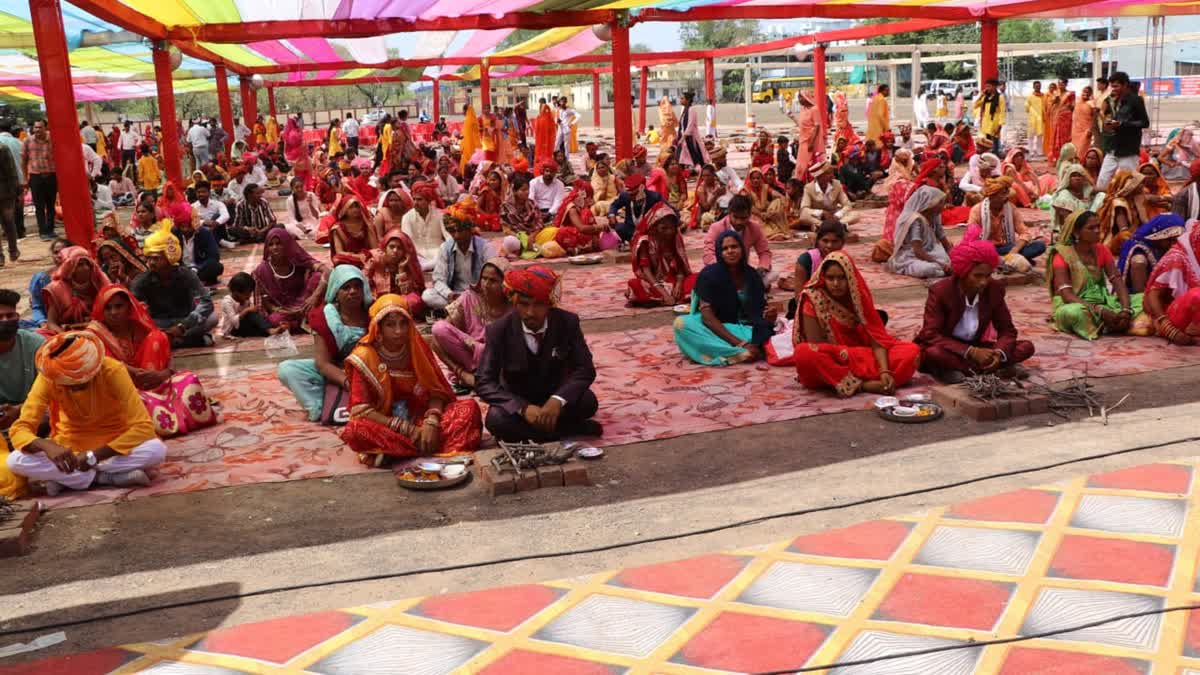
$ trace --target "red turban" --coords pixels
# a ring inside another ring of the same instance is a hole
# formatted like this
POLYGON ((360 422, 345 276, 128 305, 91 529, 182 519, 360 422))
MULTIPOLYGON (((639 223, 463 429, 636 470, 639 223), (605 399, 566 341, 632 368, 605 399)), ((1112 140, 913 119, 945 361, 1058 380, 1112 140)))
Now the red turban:
POLYGON ((1000 259, 995 247, 989 240, 975 240, 973 241, 960 243, 951 250, 950 258, 953 275, 957 278, 965 277, 976 264, 986 264, 996 268, 1000 263, 1000 259))
POLYGON ((646 183, 645 176, 639 172, 635 172, 625 178, 624 183, 626 190, 631 192, 635 190, 646 183))
POLYGON ((505 274, 504 283, 505 291, 509 294, 519 294, 528 296, 535 301, 553 304, 555 292, 558 282, 558 275, 547 267, 540 265, 535 265, 524 268, 517 268, 511 269, 505 274))
POLYGON ((419 194, 423 196, 428 200, 435 201, 437 197, 436 187, 432 183, 425 181, 419 181, 414 183, 411 189, 411 193, 415 196, 419 194))
POLYGON ((191 205, 185 201, 178 201, 173 203, 169 206, 167 216, 177 225, 181 225, 185 223, 191 223, 193 219, 193 211, 191 205))
POLYGON ((639 159, 647 157, 647 151, 645 147, 641 145, 635 145, 632 150, 632 156, 639 159))
POLYGON ((541 167, 543 175, 548 172, 552 173, 556 172, 558 168, 556 163, 549 161, 547 161, 542 163, 541 167))
POLYGON ((524 157, 517 157, 512 163, 513 169, 517 172, 524 173, 528 170, 529 166, 528 160, 524 157))

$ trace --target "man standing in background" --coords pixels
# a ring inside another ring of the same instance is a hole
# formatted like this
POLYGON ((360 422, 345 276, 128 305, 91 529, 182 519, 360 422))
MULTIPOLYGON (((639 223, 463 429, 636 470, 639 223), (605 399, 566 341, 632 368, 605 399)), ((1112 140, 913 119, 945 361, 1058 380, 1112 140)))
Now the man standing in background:
POLYGON ((356 119, 353 112, 348 112, 344 122, 341 127, 342 131, 345 135, 347 140, 347 149, 351 152, 353 157, 358 157, 360 125, 356 119))

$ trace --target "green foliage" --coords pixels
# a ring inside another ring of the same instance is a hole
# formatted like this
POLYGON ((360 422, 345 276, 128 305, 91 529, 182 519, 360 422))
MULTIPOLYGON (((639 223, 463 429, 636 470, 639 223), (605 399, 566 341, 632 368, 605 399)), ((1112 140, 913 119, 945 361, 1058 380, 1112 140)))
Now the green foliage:
MULTIPOLYGON (((1086 68, 1075 52, 1012 58, 1012 80, 1045 79, 1063 74, 1073 77, 1086 75, 1086 68)), ((867 39, 867 43, 873 45, 943 44, 978 44, 980 40, 979 24, 962 24, 914 32, 879 36, 867 39)), ((1038 43, 1079 41, 1071 33, 1057 31, 1052 21, 1039 19, 1015 19, 999 21, 998 34, 1000 43, 1038 43)), ((957 61, 944 63, 926 63, 922 65, 922 79, 967 79, 973 74, 957 61)), ((903 58, 910 55, 906 53, 877 54, 875 58, 903 58)), ((891 23, 890 19, 875 19, 864 22, 871 24, 891 23)))
POLYGON ((762 40, 758 20, 724 20, 720 21, 688 22, 680 24, 679 35, 685 50, 720 48, 748 44, 762 40))

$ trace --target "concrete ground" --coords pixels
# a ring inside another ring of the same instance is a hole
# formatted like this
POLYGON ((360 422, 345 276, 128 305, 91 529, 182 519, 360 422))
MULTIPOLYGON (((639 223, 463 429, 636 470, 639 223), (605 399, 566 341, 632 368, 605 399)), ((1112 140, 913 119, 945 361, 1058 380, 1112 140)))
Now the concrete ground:
MULTIPOLYGON (((398 488, 390 474, 380 473, 209 490, 51 512, 42 518, 32 554, 0 564, 11 573, 0 575, 0 631, 21 630, 157 605, 255 593, 295 584, 327 584, 65 627, 66 641, 53 647, 0 660, 0 666, 123 643, 155 640, 250 621, 411 596, 469 590, 671 560, 724 548, 741 547, 1093 472, 1200 454, 1200 443, 1180 440, 1196 433, 1194 420, 1200 412, 1199 368, 1182 368, 1095 382, 1112 400, 1132 394, 1105 427, 1095 420, 1064 421, 1049 414, 983 424, 954 417, 930 425, 892 426, 866 410, 608 448, 607 458, 592 468, 593 487, 553 489, 493 498, 474 485, 438 493, 411 493, 398 488), (703 529, 777 513, 828 507, 837 509, 677 539, 520 562, 359 582, 347 579, 521 556, 554 554, 703 529), (995 479, 985 476, 1157 443, 1155 448, 995 479), (886 496, 982 477, 980 482, 903 497, 886 496), (885 498, 869 504, 849 505, 868 498, 885 498)), ((26 239, 31 254, 0 272, 0 286, 22 286, 44 264, 37 239, 26 239)), ((623 331, 671 321, 665 314, 587 321, 584 332, 623 331)), ((877 299, 884 304, 918 297, 922 287, 879 291, 877 299)), ((0 637, 0 647, 56 630, 48 629, 0 637)), ((211 366, 200 356, 180 368, 211 366)), ((237 363, 266 357, 236 353, 237 363)))

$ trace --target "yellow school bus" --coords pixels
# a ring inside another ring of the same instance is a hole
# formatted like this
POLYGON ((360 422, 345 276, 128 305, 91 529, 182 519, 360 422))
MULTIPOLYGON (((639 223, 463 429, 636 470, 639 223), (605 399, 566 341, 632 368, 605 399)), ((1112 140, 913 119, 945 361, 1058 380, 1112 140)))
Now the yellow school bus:
POLYGON ((812 87, 813 81, 812 76, 791 76, 787 77, 770 77, 757 79, 753 85, 752 102, 767 103, 783 98, 794 97, 797 92, 803 89, 812 87))

